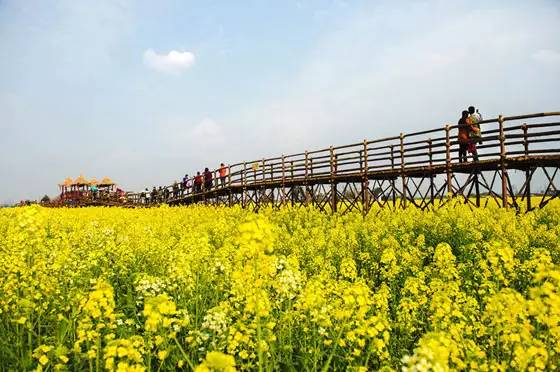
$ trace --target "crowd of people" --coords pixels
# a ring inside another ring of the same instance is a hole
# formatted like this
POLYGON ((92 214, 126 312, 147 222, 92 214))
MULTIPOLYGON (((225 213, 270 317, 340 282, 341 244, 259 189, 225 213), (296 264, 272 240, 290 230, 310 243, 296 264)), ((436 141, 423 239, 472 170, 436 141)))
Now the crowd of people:
POLYGON ((198 171, 194 177, 190 177, 187 173, 180 181, 176 181, 170 186, 165 187, 160 185, 159 187, 153 186, 151 192, 147 187, 140 195, 140 203, 145 204, 159 203, 192 194, 196 194, 209 191, 215 188, 222 188, 226 186, 228 171, 228 167, 222 162, 216 171, 211 171, 206 167, 202 172, 198 171))
POLYGON ((458 153, 459 157, 459 162, 462 163, 467 162, 467 153, 472 155, 474 162, 479 160, 477 148, 477 144, 482 144, 482 135, 480 127, 480 123, 483 119, 482 116, 474 106, 470 106, 467 110, 462 111, 462 115, 458 122, 458 135, 459 149, 458 153))
MULTIPOLYGON (((183 177, 181 181, 176 181, 170 186, 154 186, 151 191, 147 187, 140 195, 140 203, 147 204, 159 203, 193 194, 197 194, 219 188, 225 188, 229 169, 224 163, 221 163, 219 168, 214 171, 210 171, 208 167, 201 171, 197 171, 195 176, 191 177, 187 174, 183 177)), ((468 161, 467 154, 471 154, 474 161, 479 161, 477 145, 482 143, 480 123, 483 119, 482 116, 474 106, 470 106, 468 109, 463 111, 458 123, 459 162, 463 163, 468 161)))

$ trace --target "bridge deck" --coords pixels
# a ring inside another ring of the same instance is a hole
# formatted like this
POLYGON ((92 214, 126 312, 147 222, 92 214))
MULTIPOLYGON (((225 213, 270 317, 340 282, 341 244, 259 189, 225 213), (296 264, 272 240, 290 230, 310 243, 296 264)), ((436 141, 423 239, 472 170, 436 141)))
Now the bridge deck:
MULTIPOLYGON (((361 193, 362 197, 361 203, 366 210, 371 199, 377 200, 379 189, 388 194, 381 196, 393 200, 397 198, 414 200, 420 196, 429 204, 444 194, 463 195, 468 198, 473 191, 478 197, 482 191, 493 195, 504 206, 508 206, 508 197, 520 192, 530 196, 535 179, 542 179, 547 182, 544 194, 558 192, 553 180, 560 166, 560 112, 552 112, 496 118, 479 122, 482 136, 477 139, 478 161, 472 161, 470 154, 468 162, 460 163, 458 157, 459 143, 456 138, 458 126, 450 126, 375 140, 276 157, 235 164, 227 166, 227 175, 225 180, 214 178, 210 190, 193 193, 191 188, 181 191, 181 196, 164 199, 160 194, 153 200, 138 193, 128 195, 129 204, 151 205, 163 202, 174 204, 185 204, 199 202, 224 204, 224 195, 228 204, 239 203, 245 206, 249 203, 276 203, 279 197, 284 203, 287 194, 301 193, 300 188, 310 190, 312 202, 320 205, 325 200, 314 200, 319 195, 330 195, 332 207, 336 207, 337 200, 361 193), (514 185, 515 180, 509 177, 508 170, 523 170, 526 178, 522 185, 514 185), (492 177, 484 177, 488 172, 495 172, 492 177), (542 121, 550 116, 557 120, 542 121), (543 175, 535 175, 538 168, 543 175), (550 166, 556 170, 548 172, 550 166), (317 193, 314 188, 322 188, 317 193), (444 178, 444 184, 438 184, 444 178)), ((172 195, 177 191, 171 186, 166 186, 167 194, 172 195)))
MULTIPOLYGON (((403 176, 408 178, 421 177, 432 177, 447 174, 448 170, 446 163, 429 166, 406 167, 402 169, 391 169, 367 172, 367 176, 359 172, 340 174, 302 177, 282 179, 270 179, 250 181, 246 184, 238 183, 216 188, 212 190, 177 198, 169 198, 170 204, 179 204, 188 203, 194 199, 209 198, 229 195, 231 193, 240 193, 244 191, 256 191, 264 189, 272 189, 284 187, 324 185, 344 183, 360 183, 366 180, 395 180, 403 176)), ((546 155, 544 156, 528 156, 506 157, 504 163, 507 169, 525 171, 537 167, 560 167, 560 155, 546 155)), ((450 165, 450 171, 454 173, 471 174, 475 172, 492 171, 500 170, 502 163, 500 159, 490 159, 476 162, 456 163, 450 165)))

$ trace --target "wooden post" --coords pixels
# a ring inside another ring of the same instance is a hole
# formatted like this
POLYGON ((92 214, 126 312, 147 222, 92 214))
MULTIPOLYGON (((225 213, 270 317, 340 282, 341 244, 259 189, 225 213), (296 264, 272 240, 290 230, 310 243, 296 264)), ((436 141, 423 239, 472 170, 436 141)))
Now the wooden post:
POLYGON ((446 134, 446 168, 447 186, 447 190, 448 196, 453 193, 452 192, 452 183, 451 162, 451 149, 450 130, 450 126, 446 124, 445 128, 446 134))
POLYGON ((337 199, 336 201, 337 192, 335 178, 336 174, 335 163, 334 150, 333 146, 330 146, 329 153, 330 151, 330 172, 331 194, 331 212, 334 213, 337 211, 337 199))
POLYGON ((362 179, 362 206, 363 210, 362 210, 364 217, 368 213, 369 209, 369 190, 368 167, 368 154, 367 147, 368 143, 366 139, 364 139, 363 144, 363 156, 364 162, 363 160, 362 179))
POLYGON ((304 182, 304 190, 305 202, 304 200, 305 205, 308 205, 308 199, 309 199, 307 187, 308 185, 308 152, 309 151, 305 150, 305 163, 304 182))
POLYGON ((505 136, 504 129, 504 119, 502 115, 499 115, 498 121, 499 123, 499 130, 500 152, 501 178, 502 184, 502 205, 505 209, 508 207, 507 203, 508 203, 507 180, 507 173, 505 161, 506 159, 505 136))
POLYGON ((400 136, 400 146, 401 170, 402 192, 402 204, 403 208, 406 208, 407 196, 407 184, 405 175, 404 154, 404 135, 401 131, 400 136))
POLYGON ((481 206, 480 188, 479 184, 479 180, 478 175, 479 171, 478 169, 473 171, 475 172, 474 179, 475 184, 476 200, 476 206, 479 207, 481 206))
POLYGON ((434 175, 432 171, 433 163, 433 158, 432 139, 430 138, 428 139, 429 151, 428 149, 429 163, 430 183, 430 204, 434 205, 434 175))
POLYGON ((309 198, 311 202, 312 205, 316 205, 316 203, 314 191, 314 184, 312 180, 314 171, 313 162, 313 158, 309 158, 309 177, 311 178, 311 182, 308 182, 308 187, 307 185, 306 191, 309 190, 309 198))
POLYGON ((272 206, 275 206, 275 198, 274 194, 275 188, 273 184, 274 180, 274 168, 273 170, 274 163, 272 163, 269 165, 270 171, 270 178, 269 182, 271 183, 270 188, 271 190, 270 195, 270 199, 272 206))
MULTIPOLYGON (((393 208, 397 207, 396 206, 396 198, 395 181, 395 177, 392 175, 391 178, 392 196, 392 200, 393 208)), ((392 173, 393 174, 395 168, 394 155, 394 145, 390 145, 391 153, 391 165, 392 173)))
POLYGON ((247 174, 246 176, 247 170, 247 166, 246 162, 243 162, 242 182, 242 208, 246 208, 247 200, 246 202, 247 194, 247 174))
MULTIPOLYGON (((531 170, 528 166, 525 171, 525 177, 526 175, 525 184, 525 188, 527 211, 529 211, 532 209, 531 200, 531 170)), ((524 145, 524 153, 525 157, 529 157, 529 150, 528 131, 528 127, 526 123, 524 123, 522 129, 523 127, 524 145)))
POLYGON ((286 201, 285 184, 285 158, 284 154, 282 154, 281 163, 281 205, 284 206, 286 201))
POLYGON ((295 191, 296 189, 294 183, 294 164, 293 159, 290 163, 291 167, 290 171, 291 179, 291 202, 292 208, 295 204, 295 191))
POLYGON ((259 189, 257 199, 257 205, 260 206, 260 204, 265 203, 267 198, 265 198, 266 194, 266 167, 265 160, 263 157, 262 162, 262 171, 261 169, 262 174, 261 176, 262 184, 260 188, 259 189))
POLYGON ((228 203, 230 207, 233 205, 233 201, 231 183, 232 183, 231 176, 231 166, 228 165, 228 178, 227 182, 228 192, 228 203))

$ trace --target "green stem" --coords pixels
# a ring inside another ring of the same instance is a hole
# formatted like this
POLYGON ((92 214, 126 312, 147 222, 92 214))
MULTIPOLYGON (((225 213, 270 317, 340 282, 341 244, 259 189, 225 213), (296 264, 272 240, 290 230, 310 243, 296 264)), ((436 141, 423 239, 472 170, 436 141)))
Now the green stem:
POLYGON ((100 356, 101 350, 101 342, 100 335, 97 336, 96 345, 96 349, 97 347, 96 354, 96 372, 99 372, 100 370, 100 360, 101 354, 100 356))
POLYGON ((344 328, 342 326, 334 342, 334 346, 327 360, 327 361, 322 370, 322 372, 327 372, 329 368, 329 366, 334 356, 336 350, 338 346, 338 342, 343 332, 344 328))
POLYGON ((180 344, 176 337, 174 340, 180 351, 183 357, 184 358, 191 369, 194 370, 195 368, 189 357, 187 355, 183 348, 180 344))

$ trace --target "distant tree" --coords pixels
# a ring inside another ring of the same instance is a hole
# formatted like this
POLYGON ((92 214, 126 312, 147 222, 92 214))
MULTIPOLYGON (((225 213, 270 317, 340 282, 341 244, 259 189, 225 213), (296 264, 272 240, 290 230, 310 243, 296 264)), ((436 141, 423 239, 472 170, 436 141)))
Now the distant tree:
POLYGON ((41 203, 49 203, 50 201, 50 199, 48 195, 44 195, 42 199, 41 198, 41 203))

